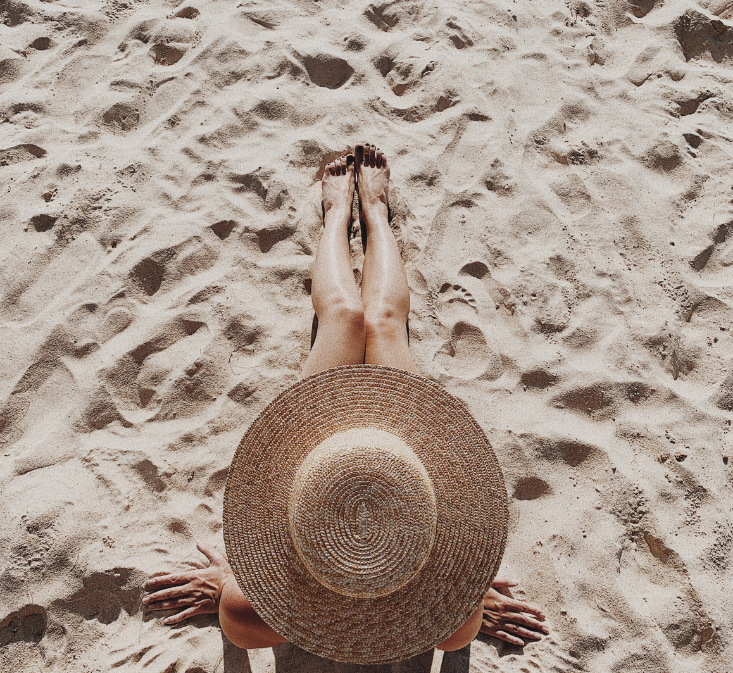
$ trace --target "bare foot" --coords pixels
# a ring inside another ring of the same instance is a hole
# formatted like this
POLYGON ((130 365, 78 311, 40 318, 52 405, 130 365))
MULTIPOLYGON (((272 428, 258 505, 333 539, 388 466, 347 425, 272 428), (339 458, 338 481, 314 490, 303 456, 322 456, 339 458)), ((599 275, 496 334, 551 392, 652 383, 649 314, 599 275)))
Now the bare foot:
POLYGON ((378 148, 367 143, 358 143, 355 148, 357 184, 359 195, 359 203, 368 227, 372 224, 374 219, 383 219, 386 223, 388 215, 388 195, 390 171, 386 157, 378 148))
POLYGON ((164 620, 164 624, 174 624, 199 614, 218 613, 221 594, 225 583, 231 579, 236 582, 229 563, 214 547, 198 542, 196 547, 210 560, 208 567, 151 578, 146 585, 150 593, 143 599, 143 603, 147 604, 150 610, 171 610, 184 608, 176 614, 169 616, 164 620))
POLYGON ((350 217, 355 186, 354 179, 354 156, 350 154, 326 165, 322 179, 322 197, 324 216, 331 210, 340 217, 350 217))
POLYGON ((492 584, 492 587, 484 598, 484 608, 482 625, 480 631, 519 646, 524 646, 526 642, 540 640, 542 636, 550 633, 548 627, 544 624, 545 616, 543 612, 530 604, 514 599, 511 595, 509 588, 519 585, 516 581, 496 578, 492 584))

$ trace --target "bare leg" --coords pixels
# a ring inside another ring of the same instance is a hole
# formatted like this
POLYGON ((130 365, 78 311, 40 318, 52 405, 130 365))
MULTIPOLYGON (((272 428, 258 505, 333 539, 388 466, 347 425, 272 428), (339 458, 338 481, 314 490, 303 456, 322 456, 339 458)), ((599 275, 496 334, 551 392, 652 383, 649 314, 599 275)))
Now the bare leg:
POLYGON ((364 313, 358 288, 354 279, 348 237, 348 227, 354 190, 354 158, 350 155, 328 165, 322 178, 323 202, 325 212, 323 232, 316 256, 312 284, 312 300, 314 309, 318 317, 318 334, 301 374, 301 378, 332 367, 350 364, 360 364, 364 362, 365 336, 364 313))
POLYGON ((415 372, 416 368, 409 350, 405 326, 409 313, 410 302, 408 282, 397 244, 388 221, 387 201, 388 197, 389 169, 386 158, 380 150, 368 144, 360 144, 355 147, 356 167, 360 204, 367 228, 368 240, 363 266, 361 301, 363 305, 366 330, 366 348, 364 362, 389 366, 415 372))

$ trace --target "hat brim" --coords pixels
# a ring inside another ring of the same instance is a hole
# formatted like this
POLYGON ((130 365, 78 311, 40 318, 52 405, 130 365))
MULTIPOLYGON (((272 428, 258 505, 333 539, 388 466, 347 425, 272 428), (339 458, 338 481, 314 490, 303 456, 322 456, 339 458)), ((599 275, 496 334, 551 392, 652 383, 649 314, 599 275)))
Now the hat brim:
POLYGON ((242 439, 231 464, 224 499, 224 535, 227 553, 239 586, 260 617, 280 635, 305 650, 325 658, 348 663, 379 664, 403 660, 426 651, 454 633, 477 608, 495 576, 505 549, 508 519, 506 490, 499 464, 485 434, 464 404, 430 380, 402 370, 374 365, 354 365, 325 370, 300 381, 277 397, 255 420, 242 439), (305 456, 335 432, 364 427, 380 428, 401 438, 421 460, 432 481, 437 504, 437 521, 434 542, 427 562, 408 584, 384 597, 361 598, 342 595, 325 588, 310 574, 297 554, 288 527, 288 506, 293 479, 305 456))

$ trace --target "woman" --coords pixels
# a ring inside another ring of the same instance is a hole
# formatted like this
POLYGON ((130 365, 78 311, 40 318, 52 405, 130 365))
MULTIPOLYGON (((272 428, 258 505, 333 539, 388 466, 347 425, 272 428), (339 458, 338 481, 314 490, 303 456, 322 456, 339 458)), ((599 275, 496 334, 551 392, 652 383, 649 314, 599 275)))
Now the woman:
MULTIPOLYGON (((302 378, 337 366, 364 363, 382 365, 413 372, 417 371, 409 349, 405 326, 410 308, 409 287, 398 247, 388 221, 388 187, 390 171, 386 158, 380 150, 369 144, 358 144, 353 155, 341 158, 326 167, 322 180, 324 227, 313 270, 312 301, 318 320, 317 336, 302 371, 302 378), (357 185, 368 241, 364 259, 361 293, 353 276, 348 236, 354 190, 357 185)), ((149 594, 143 601, 153 610, 182 610, 164 620, 166 624, 174 624, 198 614, 218 612, 221 626, 230 641, 244 649, 270 647, 287 641, 259 617, 241 591, 226 559, 212 547, 198 543, 198 548, 210 561, 209 567, 153 578, 148 583, 149 594)), ((545 616, 538 608, 512 598, 508 589, 518 583, 496 578, 483 603, 455 633, 436 646, 444 651, 460 649, 473 640, 480 631, 520 646, 528 640, 538 640, 549 631, 543 623, 545 616)))

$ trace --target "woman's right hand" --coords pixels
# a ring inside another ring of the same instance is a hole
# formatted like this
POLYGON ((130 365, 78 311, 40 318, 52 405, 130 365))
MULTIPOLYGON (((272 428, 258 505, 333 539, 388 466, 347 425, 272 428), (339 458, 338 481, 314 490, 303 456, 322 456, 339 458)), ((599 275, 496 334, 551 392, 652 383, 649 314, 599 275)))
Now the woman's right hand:
POLYGON ((208 567, 154 577, 148 581, 146 587, 149 593, 143 600, 150 610, 173 610, 183 608, 179 613, 169 616, 164 620, 164 624, 175 624, 196 615, 218 613, 219 604, 224 585, 227 581, 234 578, 231 568, 225 557, 212 546, 197 542, 197 547, 209 560, 208 567))

